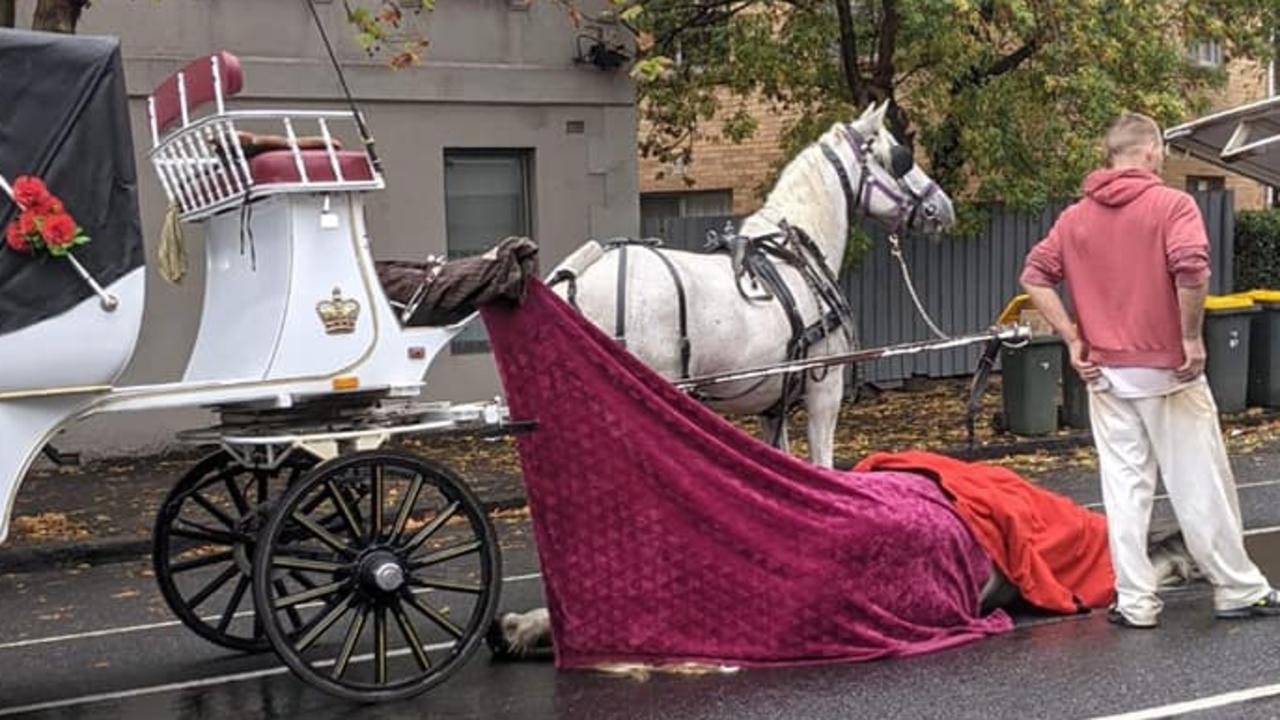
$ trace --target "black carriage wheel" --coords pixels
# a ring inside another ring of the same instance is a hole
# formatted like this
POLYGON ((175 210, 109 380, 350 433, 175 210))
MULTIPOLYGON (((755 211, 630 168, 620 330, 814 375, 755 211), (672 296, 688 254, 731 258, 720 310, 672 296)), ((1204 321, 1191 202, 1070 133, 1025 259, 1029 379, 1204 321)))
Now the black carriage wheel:
POLYGON ((153 568, 163 597, 182 623, 209 641, 235 650, 253 652, 269 649, 271 644, 255 619, 251 589, 251 565, 257 532, 265 522, 272 503, 318 461, 302 451, 291 454, 277 470, 267 470, 245 467, 226 451, 219 450, 201 460, 179 480, 162 505, 153 528, 153 568))
POLYGON ((474 654, 495 614, 501 585, 500 553, 491 523, 465 482, 449 469, 402 452, 381 450, 356 453, 318 465, 286 493, 262 530, 253 563, 253 589, 260 620, 276 652, 297 676, 323 691, 357 702, 391 701, 411 697, 443 682, 474 654))

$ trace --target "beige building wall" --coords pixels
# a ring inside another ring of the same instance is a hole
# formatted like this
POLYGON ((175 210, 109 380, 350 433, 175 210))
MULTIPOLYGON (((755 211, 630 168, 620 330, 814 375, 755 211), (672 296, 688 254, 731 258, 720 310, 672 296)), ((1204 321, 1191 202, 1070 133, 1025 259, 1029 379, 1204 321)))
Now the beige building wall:
MULTIPOLYGON (((1221 181, 1224 187, 1235 191, 1235 206, 1237 210, 1261 209, 1266 206, 1266 190, 1264 185, 1233 173, 1229 173, 1216 166, 1175 153, 1167 159, 1163 176, 1168 184, 1181 189, 1189 189, 1188 177, 1203 178, 1215 183, 1221 181)), ((1211 95, 1209 111, 1219 111, 1266 98, 1268 94, 1268 80, 1269 68, 1251 61, 1237 61, 1229 64, 1227 87, 1211 95)))
MULTIPOLYGON (((761 189, 768 179, 774 166, 783 155, 781 136, 787 126, 799 113, 775 109, 764 101, 749 101, 748 108, 759 125, 753 137, 739 145, 719 136, 720 122, 707 123, 695 136, 693 163, 687 168, 642 157, 639 162, 641 192, 645 194, 716 190, 732 191, 733 214, 750 214, 762 205, 761 189)), ((648 129, 647 124, 641 119, 640 131, 642 139, 648 129)))

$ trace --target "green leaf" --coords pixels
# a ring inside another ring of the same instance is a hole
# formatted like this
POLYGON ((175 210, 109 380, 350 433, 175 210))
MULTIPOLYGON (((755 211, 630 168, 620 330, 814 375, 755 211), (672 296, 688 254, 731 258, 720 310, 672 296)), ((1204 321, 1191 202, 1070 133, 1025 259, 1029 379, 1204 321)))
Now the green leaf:
MULTIPOLYGON (((1218 37, 1230 58, 1267 61, 1272 53, 1271 32, 1280 17, 1280 0, 1184 0, 1175 4, 1124 0, 898 0, 892 26, 883 14, 884 3, 849 3, 853 16, 848 32, 858 53, 857 98, 845 76, 836 3, 760 0, 729 3, 693 3, 686 0, 641 0, 615 4, 643 38, 632 72, 644 121, 640 146, 645 155, 667 161, 693 151, 695 136, 715 127, 735 141, 750 139, 759 129, 740 116, 743 103, 781 109, 782 165, 835 121, 853 119, 872 98, 892 97, 901 113, 900 139, 913 145, 924 167, 953 197, 973 204, 996 200, 1024 210, 1077 194, 1084 175, 1099 164, 1099 137, 1123 109, 1149 113, 1166 125, 1193 117, 1225 82, 1225 72, 1196 68, 1188 61, 1184 37, 1218 37), (877 51, 889 39, 892 55, 881 58, 877 51)), ((752 116, 757 123, 776 113, 768 109, 752 116)), ((692 178, 699 173, 696 155, 687 171, 692 178)))
POLYGON ((363 26, 372 21, 372 14, 365 8, 357 7, 349 10, 348 15, 349 22, 358 26, 363 26))

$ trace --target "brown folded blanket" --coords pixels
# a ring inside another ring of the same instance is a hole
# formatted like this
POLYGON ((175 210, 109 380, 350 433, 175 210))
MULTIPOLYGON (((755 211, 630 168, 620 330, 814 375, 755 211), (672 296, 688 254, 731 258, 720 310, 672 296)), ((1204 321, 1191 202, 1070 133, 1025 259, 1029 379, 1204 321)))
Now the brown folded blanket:
MULTIPOLYGON (((247 160, 266 152, 292 149, 285 136, 267 135, 261 135, 243 131, 236 131, 236 138, 247 160)), ((304 136, 296 138, 300 150, 327 150, 327 145, 323 137, 317 136, 304 136)), ((209 128, 206 132, 206 138, 216 154, 226 163, 226 158, 222 157, 224 153, 220 139, 213 130, 209 128)), ((342 143, 336 138, 331 138, 335 150, 342 150, 342 143)))
POLYGON ((538 275, 537 245, 529 238, 509 237, 483 254, 445 262, 433 258, 424 263, 399 261, 377 262, 377 274, 386 294, 392 302, 412 312, 404 324, 411 326, 437 326, 453 324, 465 319, 483 305, 497 301, 522 302, 525 296, 528 280, 538 275))

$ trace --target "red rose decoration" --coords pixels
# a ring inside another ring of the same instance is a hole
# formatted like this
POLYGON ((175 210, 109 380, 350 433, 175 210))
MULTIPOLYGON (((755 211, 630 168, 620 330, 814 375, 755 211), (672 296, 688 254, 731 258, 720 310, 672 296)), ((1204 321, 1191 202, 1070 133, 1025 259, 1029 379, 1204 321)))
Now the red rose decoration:
POLYGON ((35 211, 27 211, 22 213, 17 221, 18 228, 23 235, 29 235, 40 231, 36 222, 37 218, 35 211))
POLYGON ((13 186, 15 198, 19 206, 26 210, 44 211, 49 203, 55 200, 52 196, 43 182, 37 178, 29 176, 18 177, 13 186))
POLYGON ((13 250, 31 254, 47 253, 59 257, 67 256, 74 247, 88 243, 90 240, 67 212, 62 202, 52 194, 40 179, 24 175, 16 180, 12 187, 15 202, 21 208, 21 213, 5 230, 5 244, 13 250))
POLYGON ((46 242, 52 247, 63 247, 69 245, 75 240, 77 233, 77 227, 73 219, 69 215, 65 214, 50 215, 43 220, 42 233, 46 242))
POLYGON ((26 239, 25 234, 21 232, 18 222, 14 221, 9 224, 6 230, 6 243, 12 250, 25 253, 30 252, 30 247, 26 239))

